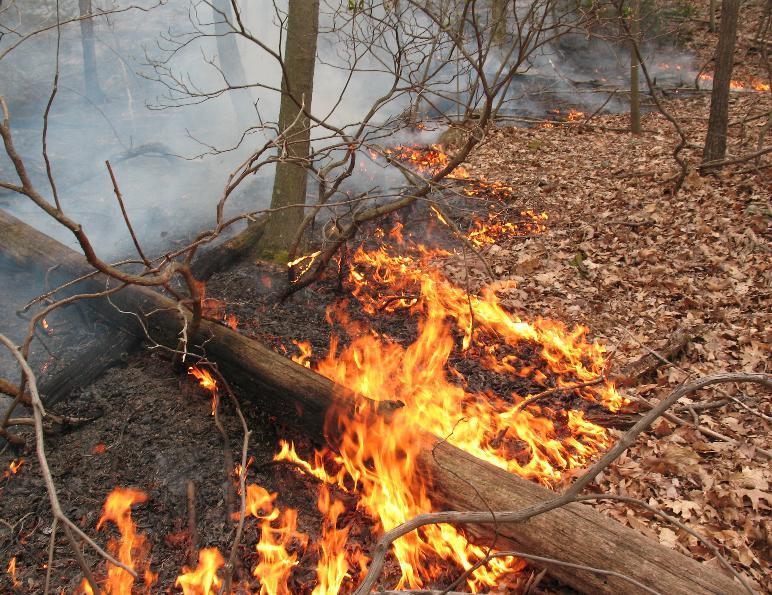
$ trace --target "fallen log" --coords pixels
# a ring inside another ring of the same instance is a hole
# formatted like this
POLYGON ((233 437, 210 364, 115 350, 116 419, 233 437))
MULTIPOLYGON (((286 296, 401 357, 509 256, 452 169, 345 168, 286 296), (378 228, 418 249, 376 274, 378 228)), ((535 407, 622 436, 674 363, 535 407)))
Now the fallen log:
MULTIPOLYGON (((505 550, 516 550, 588 566, 614 571, 632 578, 663 594, 729 594, 739 592, 738 585, 722 573, 657 543, 582 504, 571 504, 515 525, 481 525, 465 528, 474 536, 505 550)), ((319 436, 323 436, 325 413, 333 407, 350 408, 354 398, 346 389, 274 352, 257 342, 214 322, 203 321, 197 336, 188 338, 193 343, 206 342, 207 357, 217 363, 229 379, 237 383, 260 405, 293 413, 292 422, 319 436)), ((484 462, 427 433, 422 436, 424 444, 419 463, 431 481, 431 498, 437 510, 481 511, 492 510, 518 510, 554 497, 553 492, 484 462)), ((0 252, 21 265, 47 270, 53 264, 72 278, 91 272, 90 267, 82 256, 0 210, 0 252)), ((89 300, 89 305, 98 308, 100 314, 122 325, 142 317, 154 338, 175 346, 183 320, 175 303, 158 293, 141 287, 129 287, 111 296, 111 300, 123 313, 104 300, 89 300)), ((617 578, 556 566, 548 569, 554 577, 584 593, 636 593, 644 592, 617 578)), ((93 277, 77 285, 78 292, 104 290, 105 278, 93 277)))
POLYGON ((262 237, 268 219, 268 215, 263 215, 254 221, 249 223, 246 229, 228 240, 205 250, 194 260, 191 266, 191 271, 198 280, 206 281, 216 272, 227 268, 236 261, 244 256, 250 248, 256 245, 262 237))

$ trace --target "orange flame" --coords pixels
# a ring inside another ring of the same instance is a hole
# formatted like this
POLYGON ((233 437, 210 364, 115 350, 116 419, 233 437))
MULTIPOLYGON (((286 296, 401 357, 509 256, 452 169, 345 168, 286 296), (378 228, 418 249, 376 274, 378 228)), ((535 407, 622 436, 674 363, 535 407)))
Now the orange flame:
POLYGON ((14 556, 9 562, 7 568, 7 572, 11 579, 12 586, 15 588, 21 585, 17 578, 16 557, 14 556))
MULTIPOLYGON (((121 535, 120 541, 112 539, 108 542, 108 551, 117 557, 120 562, 143 576, 145 587, 145 591, 149 593, 150 589, 157 579, 157 575, 149 570, 149 547, 143 534, 137 533, 131 514, 131 507, 135 504, 145 502, 148 496, 141 491, 129 488, 115 488, 108 496, 105 501, 102 514, 97 524, 97 531, 109 520, 116 525, 121 535)), ((102 591, 111 595, 131 595, 134 577, 123 569, 108 562, 107 575, 102 591)), ((89 594, 93 592, 85 578, 81 584, 81 591, 89 594)))
POLYGON ((183 566, 183 573, 176 578, 175 586, 182 588, 184 595, 218 595, 222 581, 217 575, 218 570, 224 565, 224 559, 217 548, 207 548, 199 551, 199 560, 197 568, 193 570, 183 566))
MULTIPOLYGON (((443 147, 438 144, 433 144, 428 147, 415 147, 400 145, 385 150, 384 153, 388 156, 399 161, 405 162, 418 172, 427 176, 432 176, 446 167, 450 161, 448 154, 443 151, 443 147)), ((448 176, 448 178, 457 179, 465 179, 469 178, 469 172, 462 166, 457 166, 448 176)))
MULTIPOLYGON (((336 595, 340 592, 342 584, 349 575, 349 563, 346 558, 345 546, 348 538, 349 528, 337 529, 338 519, 345 509, 344 504, 339 500, 332 502, 328 488, 323 485, 320 490, 318 501, 318 507, 325 517, 325 524, 322 530, 319 547, 321 554, 317 567, 317 584, 311 595, 336 595)), ((361 563, 365 562, 363 558, 357 556, 357 560, 361 563)))
POLYGON ((297 512, 291 508, 281 511, 273 506, 277 494, 270 494, 264 488, 250 483, 247 487, 246 504, 246 513, 260 520, 261 537, 256 549, 259 555, 259 562, 251 573, 261 581, 259 595, 292 595, 288 585, 289 575, 298 562, 297 553, 289 553, 288 549, 294 542, 304 549, 307 543, 307 536, 297 531, 297 512))
POLYGON ((212 415, 215 415, 217 404, 217 382, 208 371, 194 366, 188 368, 188 373, 198 379, 200 386, 211 392, 212 396, 212 415))
POLYGON ((2 479, 8 479, 19 472, 19 470, 25 462, 25 460, 23 457, 19 459, 11 461, 8 465, 7 469, 3 471, 2 479))

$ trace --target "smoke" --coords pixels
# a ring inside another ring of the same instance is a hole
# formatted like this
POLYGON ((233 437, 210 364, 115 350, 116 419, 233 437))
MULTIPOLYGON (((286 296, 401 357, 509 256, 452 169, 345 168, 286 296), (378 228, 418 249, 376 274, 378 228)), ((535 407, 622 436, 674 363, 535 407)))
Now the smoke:
MULTIPOLYGON (((49 118, 48 142, 53 172, 65 212, 83 225, 103 258, 115 259, 131 254, 132 248, 104 162, 111 160, 129 215, 143 245, 153 254, 182 244, 214 222, 214 206, 220 198, 229 172, 273 133, 259 127, 278 118, 281 69, 274 57, 256 44, 232 34, 246 81, 233 81, 233 72, 224 72, 230 82, 253 84, 252 88, 217 94, 225 85, 217 41, 213 35, 220 19, 208 2, 177 0, 156 6, 149 0, 142 0, 144 10, 129 10, 94 19, 96 76, 106 100, 87 96, 80 25, 76 22, 61 26, 58 91, 49 118), (252 133, 242 137, 243 129, 254 126, 252 133)), ((386 35, 367 48, 366 27, 337 2, 322 2, 313 110, 331 126, 351 131, 393 81, 386 68, 392 48, 386 35)), ((546 110, 561 102, 585 109, 596 109, 608 96, 593 91, 592 84, 625 85, 630 53, 616 42, 570 33, 536 51, 508 88, 503 112, 542 117, 546 110)), ((56 63, 57 31, 55 27, 28 40, 0 60, 2 91, 9 104, 16 143, 38 189, 51 196, 42 155, 42 115, 51 90, 56 63)), ((278 52, 287 3, 243 2, 242 18, 251 35, 278 52)), ((372 140, 379 143, 432 142, 439 132, 406 132, 384 138, 381 124, 395 120, 415 99, 403 92, 382 106, 372 123, 372 140)), ((2 191, 0 206, 75 248, 72 236, 26 199, 2 191)), ((273 171, 266 166, 230 199, 227 215, 268 206, 273 171)), ((648 62, 661 77, 685 76, 694 71, 690 58, 663 44, 644 46, 648 62), (667 70, 655 66, 667 62, 667 70)), ((366 169, 342 187, 343 196, 368 187, 401 184, 400 173, 381 171, 365 161, 366 169)), ((437 74, 434 101, 423 110, 456 111, 451 99, 457 91, 453 62, 437 74)), ((23 7, 17 30, 26 31, 56 23, 56 3, 51 1, 23 7)), ((313 130, 315 149, 333 143, 324 127, 313 130)), ((59 16, 63 21, 78 15, 76 3, 62 3, 59 16)), ((9 160, 0 157, 0 174, 4 180, 16 181, 9 160)), ((614 97, 605 110, 626 110, 625 100, 614 97)), ((485 68, 493 72, 500 66, 494 53, 485 68)), ((0 52, 15 42, 7 35, 0 40, 0 52)), ((416 19, 404 26, 418 28, 427 24, 416 19)))

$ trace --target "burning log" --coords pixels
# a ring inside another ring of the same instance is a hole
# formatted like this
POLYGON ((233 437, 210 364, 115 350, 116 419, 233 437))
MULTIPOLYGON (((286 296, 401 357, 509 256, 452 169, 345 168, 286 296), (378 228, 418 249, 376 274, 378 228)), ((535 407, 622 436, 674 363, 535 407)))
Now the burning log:
MULTIPOLYGON (((467 528, 470 534, 502 549, 528 552, 581 565, 612 570, 632 578, 662 593, 675 594, 725 594, 739 591, 732 580, 719 572, 659 544, 581 504, 571 504, 515 525, 481 525, 467 528)), ((197 336, 188 338, 190 347, 206 342, 207 358, 217 362, 230 379, 248 389, 255 401, 279 411, 291 408, 294 422, 318 436, 324 436, 326 415, 333 408, 351 409, 355 400, 350 392, 318 374, 279 355, 255 341, 217 323, 203 320, 197 336)), ((435 508, 465 511, 518 510, 555 497, 553 492, 484 462, 429 434, 423 434, 419 462, 422 472, 431 479, 431 498, 435 508)), ((103 300, 89 300, 89 305, 118 325, 132 324, 136 327, 141 317, 154 339, 176 346, 183 321, 176 303, 160 294, 142 287, 128 287, 110 297, 114 306, 103 300)), ((47 269, 58 263, 58 271, 72 278, 92 272, 82 256, 0 210, 0 253, 20 265, 47 269)), ((621 579, 563 567, 550 567, 551 574, 579 591, 589 593, 614 593, 631 591, 630 585, 621 579)), ((105 280, 96 275, 79 284, 77 290, 103 291, 105 280)), ((335 437, 327 435, 327 440, 334 444, 335 437)))

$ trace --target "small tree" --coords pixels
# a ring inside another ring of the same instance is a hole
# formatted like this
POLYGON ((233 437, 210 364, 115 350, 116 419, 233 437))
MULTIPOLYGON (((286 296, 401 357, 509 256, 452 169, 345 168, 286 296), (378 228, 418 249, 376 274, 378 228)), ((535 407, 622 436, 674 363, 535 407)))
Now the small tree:
POLYGON ((703 163, 725 159, 726 150, 728 119, 728 108, 731 77, 734 63, 734 52, 740 6, 740 0, 723 0, 718 43, 715 58, 715 67, 707 136, 703 153, 703 163))
POLYGON ((303 112, 310 113, 311 108, 319 18, 319 0, 289 0, 279 120, 279 129, 285 136, 282 152, 284 158, 277 163, 270 209, 282 209, 271 213, 261 240, 258 245, 258 251, 277 260, 285 260, 297 231, 304 218, 303 208, 292 205, 305 205, 308 172, 307 163, 310 147, 310 120, 303 112))

